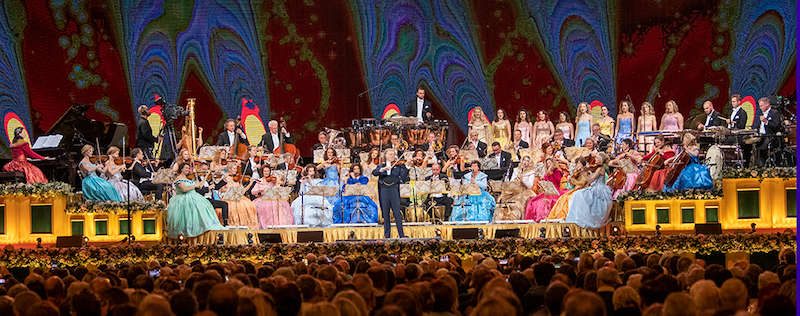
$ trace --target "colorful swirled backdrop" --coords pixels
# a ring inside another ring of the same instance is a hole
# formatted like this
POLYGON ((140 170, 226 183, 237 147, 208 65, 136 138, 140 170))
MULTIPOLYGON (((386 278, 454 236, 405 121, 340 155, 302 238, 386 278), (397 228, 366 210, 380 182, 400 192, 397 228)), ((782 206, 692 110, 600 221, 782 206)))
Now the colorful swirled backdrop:
POLYGON ((676 100, 685 116, 698 115, 703 100, 713 100, 718 109, 726 107, 731 93, 757 97, 795 94, 796 34, 796 1, 720 0, 707 1, 581 0, 577 1, 539 0, 301 0, 95 0, 4 0, 0 8, 0 113, 7 122, 26 126, 34 137, 46 132, 72 104, 88 104, 90 118, 135 126, 135 111, 139 104, 152 104, 155 93, 171 102, 184 103, 187 98, 197 98, 197 120, 209 142, 221 129, 225 118, 247 114, 256 117, 246 124, 256 124, 280 117, 285 118, 303 150, 312 145, 321 127, 348 127, 352 118, 379 117, 389 104, 405 111, 418 86, 426 87, 437 117, 450 120, 456 133, 463 133, 469 109, 479 105, 489 114, 498 109, 573 113, 576 103, 597 101, 614 109, 620 100, 651 101, 660 114, 667 100, 676 100))

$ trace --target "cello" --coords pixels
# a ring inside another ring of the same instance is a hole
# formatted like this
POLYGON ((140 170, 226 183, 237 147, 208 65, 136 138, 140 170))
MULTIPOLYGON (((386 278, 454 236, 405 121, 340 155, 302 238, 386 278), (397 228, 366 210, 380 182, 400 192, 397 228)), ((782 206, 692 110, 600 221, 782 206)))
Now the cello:
POLYGON ((677 179, 681 172, 689 163, 691 159, 689 155, 686 150, 677 155, 674 159, 669 165, 667 171, 665 175, 664 184, 666 186, 672 186, 677 179))
POLYGON ((655 152, 648 160, 643 169, 642 172, 638 178, 635 188, 636 191, 640 191, 647 187, 652 180, 652 178, 655 172, 656 171, 664 166, 665 160, 661 152, 655 152))

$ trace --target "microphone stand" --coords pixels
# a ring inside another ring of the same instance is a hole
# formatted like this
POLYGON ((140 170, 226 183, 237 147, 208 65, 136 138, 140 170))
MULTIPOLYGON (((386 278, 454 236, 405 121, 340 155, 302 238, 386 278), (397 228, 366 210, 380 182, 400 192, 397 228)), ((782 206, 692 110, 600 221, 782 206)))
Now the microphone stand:
MULTIPOLYGON (((127 179, 127 194, 126 199, 127 207, 127 219, 128 223, 127 236, 128 245, 132 244, 131 243, 132 229, 132 213, 130 200, 131 190, 130 185, 131 187, 131 179, 127 179)), ((125 136, 122 139, 122 161, 123 169, 126 169, 125 164, 125 149, 126 151, 125 136)), ((122 178, 122 174, 121 175, 122 178)))

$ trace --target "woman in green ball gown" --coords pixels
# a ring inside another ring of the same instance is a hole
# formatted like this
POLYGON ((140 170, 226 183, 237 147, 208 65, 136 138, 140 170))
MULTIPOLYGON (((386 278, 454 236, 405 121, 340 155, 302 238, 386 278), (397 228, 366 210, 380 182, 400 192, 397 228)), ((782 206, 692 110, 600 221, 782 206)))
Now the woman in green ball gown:
POLYGON ((186 162, 179 167, 180 172, 174 184, 175 190, 175 195, 169 200, 169 204, 167 210, 167 230, 169 238, 177 238, 181 233, 186 237, 195 237, 200 235, 209 230, 219 230, 223 229, 210 202, 201 195, 195 191, 195 182, 187 178, 192 172, 192 165, 186 162))

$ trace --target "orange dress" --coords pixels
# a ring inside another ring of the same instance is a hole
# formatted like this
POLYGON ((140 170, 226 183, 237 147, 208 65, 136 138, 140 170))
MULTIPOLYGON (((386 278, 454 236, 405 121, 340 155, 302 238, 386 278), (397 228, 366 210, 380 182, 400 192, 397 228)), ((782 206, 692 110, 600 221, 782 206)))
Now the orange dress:
POLYGON ((27 158, 40 159, 44 159, 46 158, 35 153, 31 148, 28 142, 21 141, 11 145, 12 160, 3 167, 4 172, 21 172, 25 175, 27 183, 47 183, 48 181, 40 169, 27 161, 27 158))

